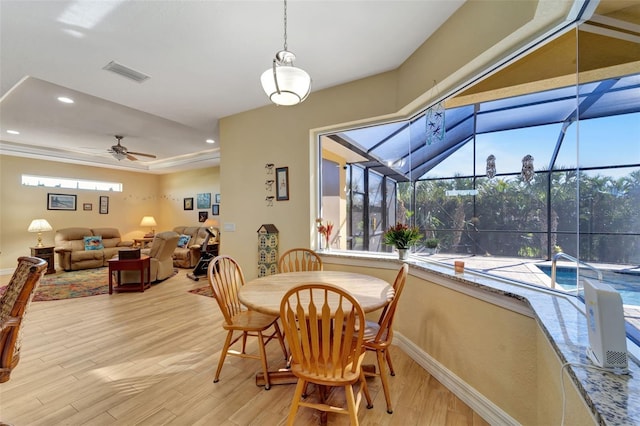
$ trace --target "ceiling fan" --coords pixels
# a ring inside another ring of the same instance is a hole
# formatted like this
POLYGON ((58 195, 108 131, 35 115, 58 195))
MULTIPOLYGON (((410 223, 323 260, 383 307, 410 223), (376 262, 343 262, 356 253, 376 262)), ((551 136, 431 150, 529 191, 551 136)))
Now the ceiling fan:
POLYGON ((121 141, 124 137, 116 134, 115 137, 117 140, 117 145, 114 145, 109 149, 107 151, 112 154, 114 158, 120 161, 126 158, 132 161, 137 161, 138 159, 133 155, 143 156, 152 158, 156 158, 155 155, 129 151, 126 147, 121 145, 121 141))

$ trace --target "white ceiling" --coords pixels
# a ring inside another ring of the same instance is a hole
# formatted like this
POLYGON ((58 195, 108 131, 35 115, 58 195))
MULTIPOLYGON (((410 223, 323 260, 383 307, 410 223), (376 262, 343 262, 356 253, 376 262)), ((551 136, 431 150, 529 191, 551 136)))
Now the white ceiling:
MULTIPOLYGON (((283 48, 283 2, 271 0, 253 1, 87 1, 46 1, 0 0, 0 150, 6 154, 160 173, 219 164, 218 140, 214 145, 204 143, 207 138, 217 138, 218 120, 223 117, 269 104, 259 82, 260 74, 269 67, 276 52, 283 48), (115 134, 125 136, 121 143, 131 151, 156 154, 155 161, 141 156, 140 161, 115 160, 105 151, 116 142, 115 134), (152 77, 143 83, 137 83, 102 69, 111 60, 152 77), (74 98, 74 105, 62 104, 55 99, 62 95, 74 98), (8 134, 6 130, 19 130, 19 135, 8 134)), ((313 79, 311 98, 315 91, 396 68, 463 4, 465 0, 383 0, 336 1, 288 0, 288 48, 297 55, 296 66, 305 69, 313 79)))

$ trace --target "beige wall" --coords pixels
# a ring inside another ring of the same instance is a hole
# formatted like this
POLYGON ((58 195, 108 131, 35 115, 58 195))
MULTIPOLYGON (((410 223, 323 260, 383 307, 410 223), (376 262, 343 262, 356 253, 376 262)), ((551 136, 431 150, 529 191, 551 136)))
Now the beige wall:
POLYGON ((195 197, 200 192, 219 192, 219 168, 200 169, 186 172, 169 174, 164 176, 31 159, 4 155, 0 155, 0 273, 11 273, 19 256, 30 255, 29 247, 35 246, 37 235, 26 231, 32 219, 44 218, 52 225, 54 231, 43 233, 43 243, 53 246, 55 230, 69 227, 117 227, 125 240, 140 237, 150 229, 138 226, 144 215, 153 215, 158 224, 156 231, 168 230, 178 225, 198 225, 198 210, 183 211, 183 197, 195 197), (26 174, 94 180, 115 181, 123 184, 123 193, 21 186, 21 174, 26 174), (77 211, 47 210, 47 193, 77 194, 77 211), (109 196, 109 214, 99 214, 98 206, 99 196, 109 196), (82 203, 92 203, 92 211, 84 211, 82 203))
MULTIPOLYGON (((520 423, 527 425, 543 425, 560 424, 562 413, 562 388, 560 380, 561 363, 550 343, 538 325, 535 319, 456 291, 425 279, 409 275, 397 309, 394 330, 417 346, 520 423)), ((564 387, 567 398, 566 425, 581 425, 594 424, 590 411, 570 379, 565 376, 564 387)), ((325 262, 325 269, 368 274, 393 282, 397 273, 396 269, 387 269, 388 265, 378 268, 339 265, 325 262)))
POLYGON ((235 225, 236 232, 224 232, 225 253, 237 258, 249 280, 257 275, 257 230, 261 224, 274 224, 280 231, 280 252, 296 246, 316 248, 314 221, 317 215, 317 151, 316 134, 320 129, 337 128, 348 124, 371 122, 385 118, 398 117, 451 90, 508 54, 563 20, 570 2, 502 1, 471 1, 463 5, 450 20, 419 48, 399 69, 324 90, 313 91, 305 102, 294 107, 269 106, 223 118, 220 122, 221 167, 220 181, 225 203, 221 214, 222 222, 235 225), (268 207, 264 197, 269 195, 264 186, 266 163, 289 167, 290 201, 275 201, 273 207, 268 207), (433 90, 433 81, 437 81, 437 90, 433 90))

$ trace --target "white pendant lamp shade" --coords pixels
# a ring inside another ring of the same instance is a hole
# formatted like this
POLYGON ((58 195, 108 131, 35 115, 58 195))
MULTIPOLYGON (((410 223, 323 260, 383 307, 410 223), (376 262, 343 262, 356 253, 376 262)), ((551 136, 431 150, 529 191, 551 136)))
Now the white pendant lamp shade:
POLYGON ((296 55, 287 50, 287 0, 284 0, 284 50, 277 52, 271 68, 262 73, 261 78, 261 82, 263 89, 271 101, 276 105, 289 106, 295 105, 305 100, 310 93, 311 79, 307 72, 293 65, 296 55))
POLYGON ((274 104, 285 106, 292 106, 304 101, 309 94, 311 85, 311 78, 307 72, 292 65, 292 59, 296 57, 288 51, 286 55, 280 55, 285 51, 280 51, 277 55, 272 67, 264 72, 261 77, 261 83, 264 90, 267 95, 274 104), (277 60, 281 57, 285 60, 283 61, 277 60))

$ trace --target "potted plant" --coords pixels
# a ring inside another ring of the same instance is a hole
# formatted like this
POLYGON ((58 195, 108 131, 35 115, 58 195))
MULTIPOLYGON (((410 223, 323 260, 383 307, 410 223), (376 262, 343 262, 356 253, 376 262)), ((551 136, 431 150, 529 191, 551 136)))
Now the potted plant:
POLYGON ((439 242, 440 241, 436 238, 430 238, 425 241, 425 245, 427 249, 427 250, 430 254, 434 254, 436 253, 439 242))
POLYGON ((418 227, 411 227, 405 224, 397 223, 396 225, 390 228, 384 233, 383 240, 385 244, 394 246, 398 251, 400 260, 403 260, 407 258, 408 254, 408 248, 418 242, 422 237, 422 236, 418 227))

